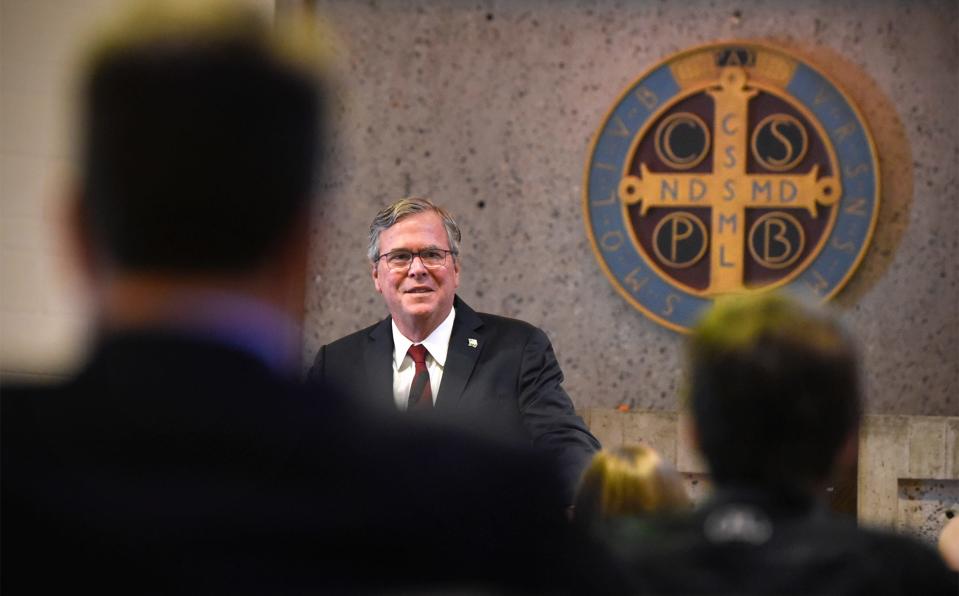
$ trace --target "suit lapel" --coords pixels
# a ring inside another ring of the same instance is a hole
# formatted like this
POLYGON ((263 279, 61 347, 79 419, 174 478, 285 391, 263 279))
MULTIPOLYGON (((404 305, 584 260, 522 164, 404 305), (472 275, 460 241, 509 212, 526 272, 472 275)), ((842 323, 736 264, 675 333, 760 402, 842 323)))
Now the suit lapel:
POLYGON ((388 406, 395 409, 395 404, 393 394, 393 367, 391 361, 393 357, 393 344, 391 324, 391 320, 388 316, 376 326, 369 334, 367 347, 364 353, 364 364, 368 375, 367 384, 372 402, 376 406, 388 406))
POLYGON ((438 410, 456 408, 484 346, 484 339, 480 329, 483 325, 481 320, 473 310, 457 297, 454 303, 456 313, 441 384, 435 406, 438 410))

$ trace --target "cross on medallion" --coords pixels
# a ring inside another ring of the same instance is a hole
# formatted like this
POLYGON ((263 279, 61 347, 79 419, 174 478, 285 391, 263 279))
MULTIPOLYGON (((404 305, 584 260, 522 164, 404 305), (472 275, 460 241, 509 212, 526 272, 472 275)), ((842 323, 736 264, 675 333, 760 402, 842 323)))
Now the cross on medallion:
MULTIPOLYGON (((758 93, 758 89, 747 87, 747 72, 737 65, 722 68, 718 86, 707 90, 716 105, 713 126, 713 173, 650 172, 645 163, 640 163, 640 176, 626 176, 619 182, 618 195, 625 205, 641 204, 639 214, 645 216, 650 208, 710 207, 711 211, 709 238, 710 258, 710 279, 705 294, 710 296, 744 290, 744 248, 746 244, 746 208, 805 208, 813 218, 817 216, 817 203, 826 206, 834 204, 843 193, 838 175, 818 177, 818 164, 805 174, 747 174, 746 167, 749 145, 747 126, 749 99, 758 93)), ((765 240, 767 251, 771 240, 788 244, 782 221, 768 219, 765 223, 765 240)), ((673 234, 692 234, 692 223, 672 219, 673 234), (686 227, 680 232, 680 224, 686 227)))

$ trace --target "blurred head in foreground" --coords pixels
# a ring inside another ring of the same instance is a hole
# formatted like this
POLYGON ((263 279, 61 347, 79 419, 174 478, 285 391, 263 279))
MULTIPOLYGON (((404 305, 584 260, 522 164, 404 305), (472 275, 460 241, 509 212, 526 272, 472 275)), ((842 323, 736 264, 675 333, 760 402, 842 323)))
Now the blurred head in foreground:
POLYGON ((160 302, 176 287, 202 287, 251 294, 299 315, 296 301, 304 276, 308 234, 308 213, 324 125, 325 97, 320 74, 322 36, 306 29, 308 22, 274 23, 251 7, 237 2, 163 1, 143 2, 100 31, 84 57, 80 80, 82 170, 73 229, 106 319, 132 317, 160 302))
POLYGON ((688 345, 689 379, 689 399, 697 440, 717 485, 776 486, 809 491, 828 479, 840 453, 854 441, 860 409, 856 356, 853 345, 833 318, 777 294, 730 296, 718 300, 692 332, 688 345))
POLYGON ((611 450, 603 450, 596 454, 583 475, 575 501, 575 520, 588 524, 625 516, 638 516, 682 510, 691 506, 679 474, 650 447, 639 445, 633 445, 611 450))

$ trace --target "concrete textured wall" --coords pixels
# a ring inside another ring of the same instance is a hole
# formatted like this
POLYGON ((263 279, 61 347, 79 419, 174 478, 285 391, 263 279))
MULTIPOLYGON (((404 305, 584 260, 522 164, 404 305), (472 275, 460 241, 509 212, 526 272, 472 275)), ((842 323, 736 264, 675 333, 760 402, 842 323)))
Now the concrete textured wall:
POLYGON ((364 2, 320 1, 314 4, 341 37, 337 62, 340 91, 338 142, 314 226, 314 247, 306 329, 305 361, 322 344, 380 319, 386 312, 370 281, 364 254, 366 229, 374 211, 402 195, 429 195, 455 213, 464 232, 460 295, 476 309, 521 318, 543 327, 550 335, 567 376, 566 385, 578 408, 613 407, 625 401, 643 409, 675 411, 681 368, 681 337, 645 318, 618 295, 598 267, 585 232, 581 202, 583 172, 591 137, 622 90, 641 74, 674 52, 699 44, 728 39, 760 40, 786 48, 826 72, 860 108, 873 134, 881 160, 882 205, 872 247, 853 279, 833 302, 863 343, 868 413, 955 416, 959 411, 959 9, 957 1, 895 2, 886 0, 641 2, 514 0, 461 2, 401 1, 364 2))

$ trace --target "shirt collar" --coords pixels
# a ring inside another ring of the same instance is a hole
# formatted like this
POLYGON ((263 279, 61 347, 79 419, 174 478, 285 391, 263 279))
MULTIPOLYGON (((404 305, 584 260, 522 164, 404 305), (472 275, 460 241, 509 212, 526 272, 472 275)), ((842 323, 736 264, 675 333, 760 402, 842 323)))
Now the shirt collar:
MULTIPOLYGON (((455 307, 453 307, 448 315, 440 325, 426 338, 420 343, 425 347, 434 360, 441 366, 445 365, 455 314, 455 307)), ((409 348, 413 343, 400 332, 394 320, 391 320, 394 348, 394 368, 399 369, 403 362, 409 348)))

